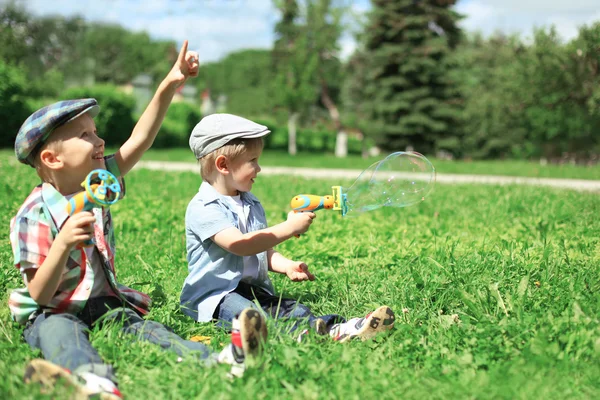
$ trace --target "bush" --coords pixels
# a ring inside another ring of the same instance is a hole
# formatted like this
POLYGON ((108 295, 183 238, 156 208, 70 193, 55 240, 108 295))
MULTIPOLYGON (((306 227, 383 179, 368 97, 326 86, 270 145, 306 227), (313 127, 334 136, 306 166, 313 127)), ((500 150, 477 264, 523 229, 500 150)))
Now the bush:
POLYGON ((2 121, 4 131, 0 138, 0 147, 13 147, 18 130, 24 121, 31 113, 30 109, 27 106, 25 98, 26 92, 26 79, 24 73, 19 69, 6 64, 0 60, 0 121, 2 121))
MULTIPOLYGON (((297 147, 298 151, 307 152, 320 152, 333 153, 335 150, 335 145, 337 136, 337 132, 332 131, 321 128, 297 128, 297 147)), ((288 141, 288 130, 287 126, 282 126, 272 121, 257 119, 252 120, 258 123, 266 126, 272 131, 265 139, 265 149, 287 151, 288 141)), ((362 140, 355 137, 348 137, 348 154, 361 154, 363 145, 362 140)))
POLYGON ((133 113, 136 105, 134 97, 120 91, 117 86, 111 85, 97 85, 88 87, 80 87, 68 89, 61 95, 62 99, 91 98, 95 98, 98 102, 101 108, 99 115, 95 119, 96 126, 99 136, 105 140, 107 146, 119 146, 129 138, 132 132, 135 122, 133 118, 133 113))
POLYGON ((156 139, 154 143, 154 147, 162 148, 173 147, 188 147, 190 133, 201 118, 199 107, 193 104, 184 102, 178 102, 170 105, 169 109, 156 139))

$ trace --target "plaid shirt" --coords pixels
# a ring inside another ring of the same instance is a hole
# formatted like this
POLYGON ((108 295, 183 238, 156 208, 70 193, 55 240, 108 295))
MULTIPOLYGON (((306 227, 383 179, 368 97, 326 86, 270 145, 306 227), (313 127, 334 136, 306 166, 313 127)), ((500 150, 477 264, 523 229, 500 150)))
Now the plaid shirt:
MULTIPOLYGON (((14 256, 14 264, 21 272, 25 278, 25 271, 30 268, 38 268, 44 261, 59 230, 68 218, 66 210, 67 199, 50 184, 44 183, 35 188, 24 202, 17 214, 11 221, 11 229, 10 238, 14 256)), ((30 296, 27 288, 13 290, 9 298, 9 307, 14 320, 23 324, 35 318, 40 312, 76 314, 83 309, 94 287, 94 271, 83 248, 74 247, 69 255, 56 293, 47 305, 39 306, 30 296)), ((96 235, 96 243, 108 284, 117 295, 129 306, 142 314, 146 314, 151 304, 149 296, 117 283, 114 266, 115 241, 110 210, 102 209, 101 227, 96 221, 95 227, 96 235)), ((106 169, 116 176, 121 176, 114 156, 105 157, 106 169)), ((126 189, 123 184, 123 196, 126 189)))

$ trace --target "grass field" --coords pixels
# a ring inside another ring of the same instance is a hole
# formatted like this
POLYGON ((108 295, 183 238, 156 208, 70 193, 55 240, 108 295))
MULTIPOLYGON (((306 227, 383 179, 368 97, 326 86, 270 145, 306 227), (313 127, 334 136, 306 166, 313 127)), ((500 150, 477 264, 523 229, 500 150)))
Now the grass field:
MULTIPOLYGON (((226 366, 206 369, 190 358, 178 364, 175 356, 149 344, 135 343, 115 330, 93 331, 90 337, 104 359, 116 366, 121 388, 127 399, 174 399, 187 398, 234 399, 255 398, 260 399, 485 398, 600 398, 600 196, 593 194, 518 186, 439 185, 426 201, 411 208, 378 210, 347 220, 332 212, 320 211, 309 233, 277 246, 283 254, 307 262, 318 279, 310 283, 294 283, 279 276, 272 277, 279 293, 300 298, 317 313, 339 313, 349 317, 363 315, 382 303, 391 306, 397 313, 396 329, 369 342, 336 343, 313 336, 301 344, 271 323, 269 346, 258 367, 248 370, 244 378, 232 381, 225 378, 226 366)), ((137 170, 128 175, 128 196, 112 208, 118 245, 117 270, 121 282, 152 294, 156 302, 150 317, 168 325, 185 338, 198 335, 211 336, 210 346, 218 351, 229 338, 210 324, 197 324, 179 312, 178 297, 186 272, 184 226, 185 206, 197 190, 199 179, 194 173, 166 173, 137 170)), ((0 245, 2 304, 0 311, 0 398, 40 398, 37 388, 21 383, 26 362, 37 355, 21 339, 22 328, 11 322, 6 304, 9 289, 23 285, 18 272, 12 266, 12 254, 8 239, 9 221, 37 180, 32 170, 0 155, 0 195, 3 205, 0 211, 0 225, 4 231, 0 245)), ((270 224, 284 220, 290 198, 300 192, 319 192, 331 182, 294 178, 259 177, 252 191, 263 201, 270 224)), ((65 398, 59 388, 54 398, 65 398)))

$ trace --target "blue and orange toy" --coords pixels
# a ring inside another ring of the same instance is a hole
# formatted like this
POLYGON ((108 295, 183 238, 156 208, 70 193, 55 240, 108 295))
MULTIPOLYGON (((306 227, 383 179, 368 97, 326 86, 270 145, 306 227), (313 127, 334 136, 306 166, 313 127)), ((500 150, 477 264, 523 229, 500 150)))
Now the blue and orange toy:
POLYGON ((322 209, 330 209, 336 211, 341 211, 343 217, 347 213, 346 198, 341 186, 332 186, 332 195, 327 195, 323 196, 304 194, 296 195, 291 201, 290 206, 294 212, 313 212, 322 209))
MULTIPOLYGON (((121 197, 122 188, 120 183, 116 177, 108 171, 103 169, 97 169, 90 172, 84 181, 81 185, 85 190, 76 194, 70 199, 66 207, 66 211, 70 215, 83 211, 89 211, 95 208, 107 207, 116 203, 121 197)), ((94 238, 83 243, 83 247, 92 247, 95 243, 94 238)))

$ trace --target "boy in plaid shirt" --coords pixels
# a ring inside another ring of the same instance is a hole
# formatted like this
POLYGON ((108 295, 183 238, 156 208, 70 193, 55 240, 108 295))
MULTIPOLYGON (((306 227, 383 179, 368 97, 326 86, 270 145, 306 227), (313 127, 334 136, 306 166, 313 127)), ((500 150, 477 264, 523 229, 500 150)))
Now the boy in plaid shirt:
POLYGON ((8 305, 15 320, 25 325, 24 338, 32 348, 41 350, 44 358, 31 361, 25 373, 25 380, 49 384, 58 378, 63 378, 85 396, 98 395, 102 398, 121 399, 112 367, 104 363, 89 341, 88 329, 112 321, 121 323, 123 331, 138 339, 147 340, 182 355, 196 354, 209 364, 213 361, 231 364, 234 375, 243 372, 245 355, 255 355, 266 338, 266 327, 262 316, 255 310, 244 310, 239 316, 232 332, 232 343, 216 356, 203 344, 185 340, 158 322, 144 320, 142 316, 147 314, 151 301, 147 295, 118 284, 115 278, 114 257, 115 244, 111 214, 107 209, 94 209, 69 216, 66 210, 68 200, 81 189, 80 184, 93 169, 106 169, 119 179, 124 192, 123 176, 130 171, 153 142, 175 92, 189 77, 198 75, 198 58, 196 53, 187 51, 186 40, 173 68, 163 81, 128 139, 116 154, 104 157, 104 140, 98 137, 93 119, 100 111, 95 99, 85 99, 61 101, 38 110, 25 121, 16 138, 15 153, 20 161, 35 168, 42 181, 29 195, 11 222, 11 240, 16 266, 22 274, 26 287, 12 291, 8 305), (95 239, 95 246, 81 247, 80 243, 95 239))

